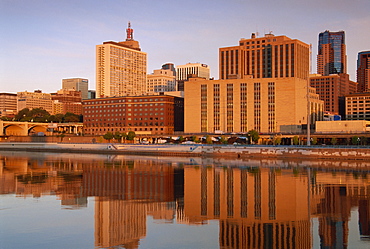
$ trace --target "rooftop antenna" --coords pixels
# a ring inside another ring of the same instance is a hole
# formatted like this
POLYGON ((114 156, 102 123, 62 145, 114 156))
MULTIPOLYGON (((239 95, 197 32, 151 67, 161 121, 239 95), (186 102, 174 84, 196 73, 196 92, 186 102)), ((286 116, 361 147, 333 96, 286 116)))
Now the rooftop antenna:
POLYGON ((126 41, 134 40, 133 39, 133 29, 131 29, 131 25, 129 21, 128 24, 128 28, 126 30, 127 36, 126 41))

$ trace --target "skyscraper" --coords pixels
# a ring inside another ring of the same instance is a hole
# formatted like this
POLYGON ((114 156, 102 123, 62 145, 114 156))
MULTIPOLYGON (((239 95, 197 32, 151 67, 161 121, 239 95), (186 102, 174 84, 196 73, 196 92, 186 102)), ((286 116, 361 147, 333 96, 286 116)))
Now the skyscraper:
POLYGON ((325 76, 333 74, 347 73, 347 64, 345 38, 345 31, 331 32, 327 30, 319 34, 318 48, 317 63, 317 73, 325 76))
POLYGON ((88 79, 78 78, 71 78, 69 79, 62 79, 62 89, 80 91, 81 93, 82 99, 88 99, 88 79))
POLYGON ((370 51, 364 51, 358 53, 357 68, 357 78, 358 86, 357 91, 360 92, 369 92, 370 90, 370 51))
POLYGON ((267 34, 263 37, 257 37, 253 32, 250 39, 241 38, 238 46, 219 48, 219 79, 226 79, 269 78, 288 78, 295 77, 307 80, 309 73, 309 46, 301 41, 283 36, 275 36, 271 33, 267 34))
POLYGON ((96 84, 97 98, 105 97, 126 96, 130 95, 131 96, 141 95, 146 93, 147 54, 141 51, 139 44, 139 42, 133 39, 133 31, 129 22, 127 30, 126 28, 127 36, 126 41, 117 42, 109 41, 96 46, 96 84))

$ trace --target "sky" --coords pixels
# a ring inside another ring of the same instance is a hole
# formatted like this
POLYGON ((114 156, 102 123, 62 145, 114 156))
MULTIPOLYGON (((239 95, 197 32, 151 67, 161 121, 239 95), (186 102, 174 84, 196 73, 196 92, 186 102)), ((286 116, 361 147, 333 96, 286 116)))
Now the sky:
POLYGON ((370 50, 370 0, 155 0, 0 0, 0 92, 33 91, 39 89, 45 92, 55 92, 62 88, 62 79, 80 77, 89 79, 89 89, 95 89, 95 46, 107 41, 122 41, 126 39, 126 30, 129 20, 134 31, 134 39, 139 41, 142 51, 147 53, 147 69, 148 75, 166 63, 173 63, 178 66, 188 63, 204 63, 210 66, 212 78, 218 79, 218 48, 223 47, 236 46, 241 38, 250 38, 251 33, 258 33, 261 38, 266 33, 271 32, 275 35, 285 35, 312 45, 312 73, 316 73, 316 62, 318 34, 326 30, 335 31, 345 30, 346 36, 348 74, 352 80, 356 81, 357 52, 370 50))

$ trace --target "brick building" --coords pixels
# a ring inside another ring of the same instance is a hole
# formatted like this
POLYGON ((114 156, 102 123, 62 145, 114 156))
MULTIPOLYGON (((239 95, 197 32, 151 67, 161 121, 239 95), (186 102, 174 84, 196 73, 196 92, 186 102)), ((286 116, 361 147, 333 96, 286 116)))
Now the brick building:
POLYGON ((125 132, 133 131, 138 134, 172 134, 176 131, 183 131, 184 121, 184 113, 183 98, 165 95, 149 95, 147 96, 130 96, 103 98, 87 100, 83 100, 84 130, 84 134, 103 135, 109 132, 115 133, 116 131, 125 132))

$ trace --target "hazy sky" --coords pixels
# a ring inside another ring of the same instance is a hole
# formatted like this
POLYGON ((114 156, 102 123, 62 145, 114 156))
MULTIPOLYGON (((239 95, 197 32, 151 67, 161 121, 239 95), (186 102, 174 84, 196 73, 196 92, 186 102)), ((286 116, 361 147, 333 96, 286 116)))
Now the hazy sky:
POLYGON ((352 80, 356 80, 356 68, 357 52, 370 50, 370 0, 196 0, 79 0, 0 0, 0 92, 32 91, 39 88, 45 92, 55 92, 61 88, 61 79, 66 78, 81 77, 89 79, 89 89, 95 89, 95 46, 105 41, 125 41, 127 24, 129 20, 134 30, 134 39, 139 41, 142 51, 147 52, 148 64, 148 73, 160 68, 163 63, 171 62, 179 66, 190 62, 198 62, 208 64, 211 69, 211 76, 218 80, 218 48, 238 45, 240 38, 249 38, 252 32, 258 32, 260 36, 271 31, 276 35, 285 35, 312 45, 312 72, 316 73, 316 62, 318 34, 326 30, 334 31, 345 30, 348 60, 348 72, 352 80))

